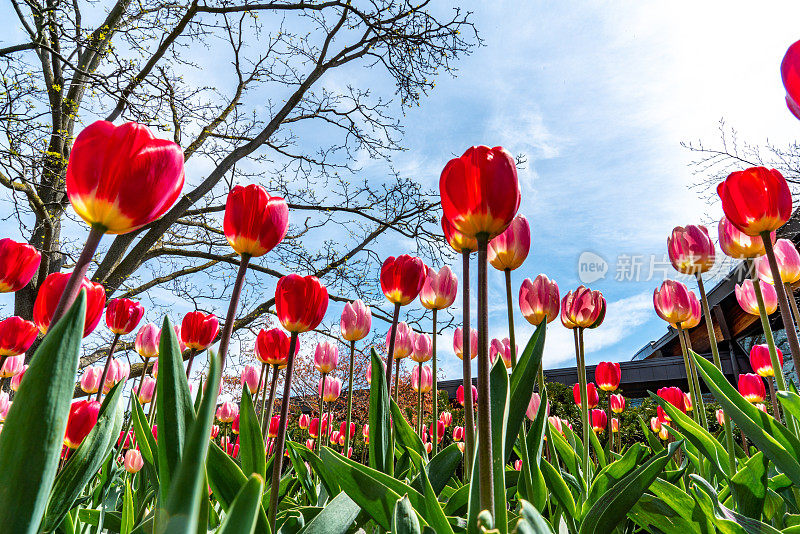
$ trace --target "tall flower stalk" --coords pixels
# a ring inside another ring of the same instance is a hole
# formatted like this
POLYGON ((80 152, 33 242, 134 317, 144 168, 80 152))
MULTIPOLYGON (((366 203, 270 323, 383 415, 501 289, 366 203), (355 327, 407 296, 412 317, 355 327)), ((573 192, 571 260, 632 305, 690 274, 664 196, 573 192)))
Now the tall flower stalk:
POLYGON ((355 349, 355 343, 367 336, 371 328, 371 322, 372 318, 371 309, 367 306, 359 299, 345 304, 340 321, 340 328, 342 336, 345 340, 349 342, 350 354, 348 377, 348 392, 346 425, 348 430, 345 440, 345 451, 349 450, 351 438, 349 430, 351 425, 353 394, 353 384, 355 349))
MULTIPOLYGON (((539 274, 533 281, 526 279, 522 282, 519 292, 519 304, 522 314, 531 325, 538 326, 543 321, 550 323, 559 316, 560 304, 560 297, 558 285, 543 274, 539 274)), ((539 391, 543 392, 545 388, 545 381, 542 362, 538 371, 539 391)))

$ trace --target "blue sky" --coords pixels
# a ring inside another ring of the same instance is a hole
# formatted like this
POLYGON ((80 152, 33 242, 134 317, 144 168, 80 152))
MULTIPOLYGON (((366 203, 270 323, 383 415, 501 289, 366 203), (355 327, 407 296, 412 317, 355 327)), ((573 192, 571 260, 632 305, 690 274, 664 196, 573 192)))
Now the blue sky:
MULTIPOLYGON (((457 63, 458 76, 438 78, 435 90, 417 106, 404 112, 406 152, 395 156, 394 168, 431 188, 437 187, 439 174, 446 162, 473 144, 502 145, 515 154, 524 153, 528 162, 519 173, 523 198, 520 210, 532 224, 533 246, 527 262, 513 274, 515 296, 522 279, 544 273, 557 281, 563 294, 579 285, 578 259, 584 251, 596 254, 611 264, 605 278, 590 284, 605 293, 609 306, 604 325, 586 334, 588 362, 628 360, 643 344, 664 334, 667 326, 652 312, 652 290, 663 280, 614 281, 615 264, 619 255, 663 258, 666 237, 674 226, 716 220, 722 212, 717 204, 707 205, 691 187, 697 180, 688 164, 692 156, 679 142, 701 140, 713 145, 719 138, 718 127, 721 118, 751 142, 785 144, 796 140, 800 125, 785 108, 778 68, 786 48, 800 37, 800 6, 795 2, 750 3, 744 2, 494 2, 467 2, 486 45, 457 63)), ((571 333, 555 321, 549 330, 545 356, 546 368, 574 365, 571 333)), ((490 337, 507 337, 503 274, 490 269, 490 337)), ((324 84, 343 87, 355 76, 385 95, 393 91, 389 81, 369 69, 328 74, 324 84)), ((460 377, 460 364, 451 351, 451 331, 439 342, 441 366, 448 379, 460 377)), ((363 159, 363 175, 377 179, 386 173, 385 163, 363 159)), ((517 338, 521 346, 533 330, 517 311, 517 338)), ((381 246, 386 256, 409 252, 396 239, 381 246)), ((337 326, 340 307, 331 307, 326 322, 337 326)), ((186 180, 194 181, 208 169, 196 166, 186 180)), ((19 30, 0 22, 12 37, 19 30)), ((386 325, 376 320, 375 327, 385 331, 386 325)), ((207 70, 204 75, 214 78, 217 71, 207 70)), ((189 310, 176 305, 175 314, 189 310)), ((452 266, 460 277, 460 264, 452 266)), ((7 311, 10 298, 1 303, 7 311)))

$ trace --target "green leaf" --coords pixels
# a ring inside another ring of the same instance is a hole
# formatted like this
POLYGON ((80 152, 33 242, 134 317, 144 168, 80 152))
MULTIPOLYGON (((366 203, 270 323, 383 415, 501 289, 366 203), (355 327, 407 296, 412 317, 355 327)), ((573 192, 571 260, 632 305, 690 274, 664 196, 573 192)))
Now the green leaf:
MULTIPOLYGON (((201 509, 201 499, 207 499, 207 491, 205 473, 206 458, 210 441, 209 437, 214 416, 221 372, 219 359, 217 355, 209 353, 210 368, 206 388, 201 401, 196 421, 192 424, 182 452, 182 459, 171 482, 166 503, 165 516, 158 519, 165 532, 172 531, 188 533, 197 531, 199 514, 201 509)), ((191 402, 187 406, 178 405, 177 409, 192 410, 191 402)), ((159 380, 164 372, 159 366, 159 380)), ((164 337, 162 332, 162 350, 164 345, 164 337)), ((170 433, 162 431, 161 436, 170 433)), ((160 446, 163 438, 158 440, 160 446)), ((183 419, 179 416, 173 419, 183 419)), ((170 327, 170 332, 174 333, 170 327)))
POLYGON ((618 482, 595 503, 583 519, 580 528, 580 534, 591 534, 611 532, 625 517, 628 512, 657 477, 683 442, 677 441, 670 444, 667 450, 655 456, 618 482))
POLYGON ((341 492, 320 511, 300 532, 303 534, 346 534, 350 529, 361 511, 361 507, 356 504, 346 493, 341 492))
POLYGON ((533 505, 525 500, 521 500, 520 516, 514 532, 521 534, 552 534, 553 530, 547 522, 533 505))
MULTIPOLYGON (((780 390, 776 391, 776 395, 779 400, 787 412, 789 412, 795 419, 800 420, 800 396, 796 393, 789 391, 780 390)), ((790 384, 794 384, 791 381, 790 384)))
POLYGON ((396 441, 398 446, 411 449, 427 463, 428 459, 427 453, 420 437, 406 420, 399 407, 393 399, 389 399, 396 441))
POLYGON ((426 522, 439 534, 453 534, 453 531, 437 499, 437 496, 428 478, 426 470, 422 469, 420 473, 423 491, 421 492, 423 496, 425 504, 424 517, 426 522))
POLYGON ((265 446, 249 390, 244 386, 242 392, 240 411, 240 432, 239 437, 240 449, 239 456, 243 471, 247 475, 254 473, 260 476, 263 481, 266 477, 266 465, 265 446))
POLYGON ((253 534, 256 528, 258 516, 261 509, 261 497, 264 485, 264 481, 259 474, 252 474, 238 493, 231 506, 224 521, 217 532, 220 534, 253 534))
POLYGON ((548 422, 548 397, 546 387, 542 392, 540 405, 530 431, 526 436, 524 429, 520 432, 521 440, 525 440, 523 459, 523 475, 525 479, 524 485, 529 485, 527 500, 531 502, 537 510, 543 510, 546 503, 547 491, 545 480, 540 467, 543 441, 548 422))
POLYGON ((134 506, 132 493, 130 483, 130 478, 126 478, 125 483, 125 489, 123 503, 121 527, 120 534, 130 534, 134 525, 134 506))
POLYGON ((660 498, 644 493, 628 513, 628 517, 646 532, 679 532, 683 534, 701 534, 698 524, 687 520, 660 498))
POLYGON ((98 417, 98 421, 66 464, 56 478, 47 509, 44 525, 44 531, 52 531, 59 525, 89 482, 96 476, 115 444, 123 423, 123 416, 120 404, 123 388, 122 383, 117 383, 103 401, 98 417))
POLYGON ((444 513, 448 516, 462 515, 463 511, 468 503, 470 492, 470 485, 468 484, 457 489, 449 498, 444 508, 444 513))
POLYGON ((38 532, 57 471, 71 402, 74 390, 84 324, 86 301, 85 289, 81 291, 75 302, 60 321, 52 327, 36 351, 5 420, 0 439, 0 523, 5 531, 22 534, 38 532))
POLYGON ((737 512, 757 520, 761 518, 767 491, 767 472, 768 460, 760 450, 750 458, 746 462, 731 479, 730 484, 731 490, 736 502, 737 512))
POLYGON ((696 475, 690 475, 693 482, 692 493, 697 503, 701 506, 721 534, 780 534, 778 530, 767 524, 734 512, 720 503, 715 490, 706 480, 696 475))
POLYGON ((390 445, 391 431, 389 418, 390 408, 388 392, 384 368, 378 355, 373 347, 371 351, 371 373, 369 407, 369 466, 385 473, 392 474, 394 469, 393 458, 393 452, 390 445))
POLYGON ((407 495, 397 500, 393 512, 391 530, 393 534, 420 534, 420 525, 415 512, 411 505, 407 495))
POLYGON ((136 438, 136 443, 142 455, 147 471, 156 490, 158 490, 159 481, 158 478, 157 457, 154 453, 157 449, 157 444, 142 408, 138 401, 133 401, 131 415, 133 423, 134 434, 136 438))
MULTIPOLYGON (((596 454, 598 462, 598 470, 606 467, 607 463, 606 459, 605 452, 597 437, 596 433, 591 428, 589 434, 591 444, 596 454)), ((607 424, 610 426, 610 423, 607 424)))
POLYGON ((610 464, 598 472, 593 481, 586 499, 583 505, 582 515, 586 514, 594 503, 607 492, 612 487, 629 474, 636 468, 644 455, 644 451, 639 443, 635 443, 619 460, 610 464))
POLYGON ((291 441, 287 441, 287 447, 293 450, 303 458, 320 477, 327 493, 330 498, 337 495, 342 491, 335 477, 331 476, 328 470, 324 467, 320 458, 303 444, 291 441))
POLYGON ((159 478, 162 501, 167 503, 167 493, 180 463, 185 444, 187 432, 194 419, 194 411, 184 370, 182 357, 175 332, 168 317, 165 317, 161 329, 158 360, 159 368, 156 399, 157 406, 156 419, 160 431, 157 443, 159 478))
MULTIPOLYGON (((509 407, 509 376, 501 357, 497 359, 491 370, 490 376, 492 439, 492 464, 494 492, 494 518, 496 526, 501 533, 507 532, 508 521, 505 476, 505 467, 507 455, 505 451, 506 441, 507 420, 510 416, 509 407)), ((522 417, 530 399, 530 391, 522 412, 522 417)), ((476 450, 476 463, 481 454, 479 446, 476 450)), ((510 447, 513 449, 513 439, 510 447)), ((473 483, 478 482, 476 478, 473 483)))
MULTIPOLYGON (((453 443, 443 449, 432 458, 425 466, 426 471, 433 489, 438 496, 446 486, 448 482, 463 459, 463 455, 456 444, 453 443)), ((419 473, 410 485, 416 489, 421 490, 421 481, 419 473)))
POLYGON ((291 447, 287 447, 287 454, 301 486, 306 494, 308 501, 313 504, 318 502, 319 497, 316 488, 316 484, 305 462, 295 448, 291 447))
POLYGON ((722 373, 710 362, 701 357, 697 357, 697 369, 705 382, 725 411, 766 456, 773 461, 776 466, 794 480, 800 480, 800 465, 798 461, 800 444, 789 430, 769 415, 762 412, 741 396, 728 382, 722 373))
POLYGON ((549 431, 548 435, 551 439, 555 448, 565 465, 568 471, 576 478, 582 478, 580 466, 580 459, 576 452, 563 436, 552 424, 548 422, 549 427, 549 431))
POLYGON ((690 495, 675 485, 667 482, 658 477, 650 486, 649 491, 663 502, 681 518, 691 524, 695 524, 698 530, 704 534, 714 532, 714 527, 710 520, 690 495))
POLYGON ((730 466, 725 448, 704 428, 698 424, 690 417, 673 405, 652 392, 647 392, 653 401, 660 405, 678 428, 682 431, 682 435, 704 455, 711 463, 716 472, 727 480, 731 478, 730 466))
POLYGON ((541 470, 547 485, 547 487, 558 504, 567 515, 569 519, 576 519, 576 505, 573 496, 564 480, 556 469, 548 462, 545 460, 540 463, 541 470))
POLYGON ((504 444, 505 455, 502 460, 504 465, 509 460, 516 440, 523 422, 527 408, 530 402, 536 380, 535 380, 541 361, 544 348, 546 328, 546 321, 542 321, 531 336, 510 377, 509 405, 506 426, 506 434, 504 444))

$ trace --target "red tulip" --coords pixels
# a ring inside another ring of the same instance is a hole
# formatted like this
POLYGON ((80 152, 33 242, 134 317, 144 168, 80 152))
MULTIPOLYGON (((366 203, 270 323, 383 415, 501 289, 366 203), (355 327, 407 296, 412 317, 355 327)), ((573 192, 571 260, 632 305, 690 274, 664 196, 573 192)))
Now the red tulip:
POLYGON ((593 429, 596 434, 605 430, 607 425, 607 415, 605 411, 597 409, 593 409, 595 410, 591 410, 591 424, 593 429))
POLYGON ((155 138, 147 127, 133 122, 117 126, 105 121, 97 121, 84 129, 76 138, 71 150, 66 175, 66 188, 69 199, 77 214, 90 226, 99 227, 106 233, 123 234, 136 230, 159 218, 175 203, 184 185, 184 160, 181 148, 172 141, 155 138))
MULTIPOLYGON (((34 304, 33 315, 33 321, 43 335, 48 331, 54 313, 71 273, 50 273, 40 288, 34 304)), ((91 282, 88 278, 84 277, 80 287, 86 290, 87 296, 85 321, 84 326, 84 337, 88 336, 97 326, 102 316, 106 301, 106 295, 105 290, 101 284, 91 282)))
POLYGON ((308 427, 310 423, 310 416, 307 414, 301 414, 298 419, 298 426, 302 429, 308 429, 308 427))
POLYGON ((277 315, 284 329, 290 332, 299 333, 314 329, 319 325, 323 318, 328 305, 328 292, 316 277, 312 276, 302 277, 296 274, 292 274, 282 277, 277 283, 275 301, 277 315))
POLYGON ((445 239, 448 243, 456 252, 461 253, 465 251, 471 252, 477 250, 477 240, 473 237, 467 237, 456 229, 447 221, 446 217, 442 217, 441 224, 445 239))
POLYGON ((305 444, 307 448, 311 450, 316 450, 314 449, 315 445, 315 440, 313 439, 307 439, 305 444))
POLYGON ((268 438, 276 438, 278 433, 278 429, 280 421, 280 416, 273 416, 270 420, 268 430, 268 438))
MULTIPOLYGON (((463 385, 459 385, 456 396, 458 403, 464 406, 464 389, 463 385)), ((471 392, 472 390, 473 404, 477 402, 478 392, 476 387, 472 384, 471 392)))
POLYGON ((705 226, 699 225, 688 225, 684 227, 679 226, 674 228, 671 235, 667 239, 668 254, 672 264, 677 271, 686 274, 693 274, 706 272, 713 267, 715 259, 715 247, 705 226))
POLYGON ((616 433, 619 432, 619 419, 617 418, 612 418, 612 432, 616 433))
POLYGON ((420 302, 425 308, 433 310, 441 310, 447 308, 453 304, 457 294, 458 284, 458 280, 453 272, 448 266, 444 266, 437 272, 432 269, 427 269, 427 275, 422 288, 419 294, 420 302))
POLYGON ((459 426, 455 426, 452 433, 453 438, 453 442, 454 441, 458 442, 463 440, 464 438, 464 427, 459 426))
POLYGON ((738 384, 738 389, 740 394, 748 401, 752 403, 758 403, 763 402, 766 396, 766 392, 763 380, 759 375, 750 373, 743 374, 739 375, 738 384))
POLYGON ((512 156, 503 147, 472 146, 459 158, 453 159, 445 166, 440 178, 440 188, 442 207, 446 218, 458 231, 468 237, 476 237, 483 233, 489 240, 503 232, 510 224, 517 212, 520 202, 520 193, 516 167, 512 156))
POLYGON ((447 411, 441 413, 439 419, 440 420, 444 423, 445 427, 449 427, 452 423, 452 413, 447 411))
POLYGON ((522 283, 519 292, 519 301, 520 309, 523 315, 529 323, 537 326, 546 318, 548 323, 556 319, 559 315, 560 301, 559 288, 555 281, 550 281, 546 275, 540 274, 532 281, 526 278, 522 283))
MULTIPOLYGON (((352 423, 351 421, 349 431, 349 436, 351 439, 355 437, 356 425, 353 421, 352 423)), ((340 425, 340 429, 339 430, 340 434, 345 435, 346 435, 346 422, 342 421, 340 425)))
MULTIPOLYGON (((740 306, 746 313, 757 316, 761 314, 760 313, 752 279, 746 279, 739 285, 735 285, 735 293, 736 299, 740 306)), ((760 285, 766 314, 770 315, 776 311, 778 304, 776 288, 771 284, 762 282, 760 285)))
POLYGON ((97 401, 83 400, 72 402, 69 412, 66 431, 64 440, 64 444, 71 449, 76 449, 93 428, 97 422, 100 409, 101 403, 97 401))
MULTIPOLYGON (((595 408, 599 403, 599 394, 594 383, 589 382, 587 385, 587 400, 589 409, 595 408)), ((576 406, 581 406, 580 384, 576 383, 573 387, 573 395, 576 406)))
POLYGON ((40 264, 41 256, 40 252, 31 245, 16 242, 8 238, 0 239, 0 293, 15 292, 26 286, 34 276, 40 264))
POLYGON ((787 106, 794 116, 800 119, 800 40, 791 45, 788 49, 781 63, 781 78, 786 91, 786 102, 787 106))
MULTIPOLYGON (((286 366, 289 354, 290 346, 290 338, 284 331, 278 328, 273 328, 269 330, 260 330, 257 336, 255 347, 255 354, 257 359, 261 362, 270 365, 277 365, 282 368, 286 366)), ((295 350, 295 356, 299 351, 299 343, 296 343, 295 350)))
MULTIPOLYGON (((308 429, 309 435, 313 438, 317 438, 319 435, 319 426, 320 422, 319 418, 316 417, 310 420, 308 429)), ((323 429, 324 432, 324 426, 323 429)))
POLYGON ((531 241, 530 228, 527 219, 522 215, 516 215, 507 229, 490 241, 488 249, 488 260, 491 265, 499 270, 514 270, 521 266, 527 257, 529 253, 531 241))
MULTIPOLYGON (((679 387, 664 387, 657 390, 657 395, 679 409, 685 414, 687 410, 686 405, 686 397, 679 387)), ((664 419, 671 422, 671 418, 664 413, 664 419)))
POLYGON ((380 282, 383 293, 389 301, 395 304, 406 305, 417 298, 425 282, 427 275, 427 268, 421 259, 404 254, 396 258, 390 256, 383 263, 380 275, 380 282))
POLYGON ((593 291, 581 285, 574 291, 569 291, 562 300, 561 305, 561 320, 563 325, 568 328, 595 328, 602 324, 606 310, 606 302, 600 291, 593 291))
POLYGON ((140 303, 124 298, 119 298, 109 301, 106 310, 106 323, 109 329, 114 333, 120 335, 126 335, 132 332, 138 325, 144 313, 144 308, 140 303))
POLYGON ((198 351, 202 351, 208 348, 212 344, 218 333, 219 329, 219 322, 217 317, 213 314, 205 314, 200 311, 194 311, 186 314, 182 320, 179 339, 180 338, 186 347, 198 351))
POLYGON ((288 207, 284 199, 280 197, 271 197, 262 186, 252 184, 245 187, 236 185, 227 196, 223 227, 225 235, 230 245, 238 254, 253 257, 263 256, 275 247, 285 237, 288 227, 288 207))
MULTIPOLYGON (((751 348, 749 357, 751 366, 755 373, 762 377, 771 377, 775 376, 768 346, 764 344, 759 345, 755 345, 751 348)), ((776 351, 781 367, 783 364, 783 354, 781 350, 776 347, 776 351)))
POLYGON ((369 424, 364 423, 362 430, 362 435, 368 443, 369 437, 369 424))
MULTIPOLYGON (((800 254, 791 240, 785 239, 778 239, 773 246, 776 262, 778 266, 781 282, 792 284, 800 280, 800 254)), ((759 279, 770 284, 774 284, 774 281, 767 257, 761 256, 756 259, 756 263, 759 279)))
POLYGON ((690 292, 685 284, 672 280, 665 280, 660 287, 654 290, 653 297, 654 307, 657 314, 664 320, 671 324, 679 324, 689 320, 692 316, 691 300, 689 296, 690 292))
POLYGON ((792 196, 787 183, 783 176, 775 169, 770 170, 764 167, 752 167, 745 170, 731 173, 717 188, 717 192, 722 201, 723 211, 732 224, 747 235, 757 236, 766 230, 770 232, 778 229, 789 220, 792 210, 792 196))
POLYGON ((361 298, 345 304, 342 313, 340 321, 340 327, 343 338, 348 341, 357 341, 363 339, 369 332, 371 328, 371 322, 372 316, 370 307, 365 305, 361 298))
POLYGON ((445 432, 445 425, 441 420, 437 420, 434 428, 434 424, 431 424, 430 430, 431 436, 436 436, 437 443, 441 442, 444 436, 445 432))
MULTIPOLYGON (((463 360, 463 331, 461 327, 455 329, 453 344, 455 354, 458 358, 463 360)), ((470 329, 470 359, 474 359, 477 354, 478 337, 476 329, 470 329)))
MULTIPOLYGON (((730 220, 723 216, 718 225, 718 232, 720 248, 729 256, 736 259, 754 258, 765 254, 765 249, 763 241, 760 236, 750 236, 741 231, 732 224, 730 220)), ((774 232, 772 235, 774 241, 774 232)))
POLYGON ((32 322, 23 319, 17 316, 12 316, 0 322, 0 357, 7 356, 15 356, 20 355, 27 351, 36 339, 38 334, 37 326, 32 322))
POLYGON ((596 366, 595 373, 595 380, 600 389, 607 392, 617 390, 621 380, 621 371, 619 363, 613 362, 601 362, 596 366))
POLYGON ((610 403, 612 412, 617 413, 622 413, 625 408, 625 400, 622 394, 614 394, 610 396, 610 403))

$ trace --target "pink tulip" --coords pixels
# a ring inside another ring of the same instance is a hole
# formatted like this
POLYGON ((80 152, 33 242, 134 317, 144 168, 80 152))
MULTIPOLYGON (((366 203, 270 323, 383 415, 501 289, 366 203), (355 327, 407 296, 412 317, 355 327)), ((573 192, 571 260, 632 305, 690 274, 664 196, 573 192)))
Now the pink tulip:
MULTIPOLYGON (((366 367, 365 373, 365 377, 368 384, 371 384, 371 364, 366 367)), ((381 363, 385 373, 386 368, 386 364, 384 360, 382 360, 381 363)))
POLYGON ((156 387, 156 380, 149 376, 145 376, 141 386, 141 390, 138 395, 138 399, 141 404, 145 404, 151 402, 155 393, 156 387))
MULTIPOLYGON (((396 335, 393 356, 395 360, 404 358, 411 355, 413 353, 414 341, 414 333, 407 323, 400 321, 396 327, 396 335)), ((386 343, 387 351, 389 344, 391 334, 391 330, 387 332, 386 343)))
POLYGON ((561 321, 564 326, 569 329, 578 328, 595 328, 601 325, 605 316, 607 304, 605 299, 600 291, 596 290, 591 290, 582 285, 575 290, 568 292, 563 298, 561 302, 561 321))
POLYGON ((338 349, 336 345, 323 341, 317 344, 314 356, 314 365, 319 372, 323 374, 327 374, 333 371, 336 367, 338 363, 338 349))
POLYGON ((448 266, 444 266, 437 272, 432 269, 428 269, 425 281, 419 295, 420 301, 425 308, 433 310, 441 310, 447 308, 452 305, 457 295, 458 283, 457 277, 448 266))
POLYGON ((411 355, 412 360, 418 363, 423 363, 429 361, 432 357, 432 339, 429 335, 420 333, 414 336, 414 349, 411 355))
POLYGON ((223 402, 218 408, 216 412, 216 417, 220 422, 225 423, 231 423, 235 418, 238 414, 239 410, 237 405, 233 403, 228 401, 229 402, 223 402))
MULTIPOLYGON (((735 294, 737 301, 742 309, 749 314, 759 316, 759 310, 754 287, 752 280, 746 279, 739 285, 735 285, 735 294)), ((778 303, 776 290, 774 286, 768 283, 760 283, 766 313, 770 315, 776 311, 778 303)))
POLYGON ((327 377, 324 386, 324 394, 322 388, 322 379, 319 380, 318 387, 318 394, 322 396, 325 402, 332 402, 338 399, 341 394, 341 389, 342 385, 340 379, 333 377, 327 377))
POLYGON ((516 215, 509 226, 504 231, 489 242, 488 255, 488 262, 498 270, 514 270, 521 266, 529 254, 531 239, 530 228, 527 219, 522 215, 516 215))
MULTIPOLYGON (((453 344, 455 354, 458 358, 463 360, 463 332, 461 326, 455 329, 453 344)), ((478 335, 476 329, 470 329, 470 359, 474 359, 476 357, 478 350, 477 348, 478 344, 478 335)))
POLYGON ((537 326, 546 318, 548 323, 553 321, 559 316, 560 302, 559 288, 555 281, 550 281, 546 275, 540 274, 532 281, 526 278, 522 283, 519 292, 519 301, 520 309, 523 315, 529 323, 537 326))
POLYGON ((343 310, 340 321, 340 325, 342 336, 346 341, 357 341, 363 339, 369 332, 371 328, 371 318, 372 320, 371 310, 360 298, 354 301, 346 303, 343 310))
POLYGON ((658 433, 661 429, 662 422, 661 421, 658 417, 651 417, 650 422, 650 426, 652 431, 656 433, 658 433))
POLYGON ((362 430, 362 435, 368 442, 369 436, 369 426, 368 424, 364 424, 362 430))
POLYGON ((305 444, 308 449, 313 450, 314 450, 315 442, 315 440, 310 438, 308 439, 307 439, 305 444))
POLYGON ((425 444, 425 449, 427 454, 431 454, 433 448, 433 444, 430 442, 426 443, 425 444))
POLYGON ((125 455, 124 464, 125 468, 128 473, 133 474, 137 473, 143 467, 144 463, 142 456, 139 450, 135 449, 129 449, 125 455))
MULTIPOLYGON (((693 291, 689 291, 690 314, 689 318, 681 322, 681 326, 684 330, 688 330, 697 326, 702 318, 702 311, 699 299, 693 291)), ((673 328, 677 329, 678 327, 677 323, 670 323, 673 328)))
MULTIPOLYGON (((155 378, 157 379, 158 375, 158 360, 156 360, 151 370, 151 375, 155 378)), ((190 383, 190 389, 191 387, 192 383, 191 385, 190 383)))
POLYGON ((82 391, 89 394, 96 393, 99 389, 99 384, 103 369, 102 367, 97 366, 93 366, 86 369, 81 377, 80 384, 82 391))
POLYGON ((425 394, 431 391, 432 387, 432 372, 430 367, 426 365, 423 365, 420 372, 420 367, 416 366, 412 369, 411 378, 412 387, 414 391, 418 391, 425 394))
POLYGON ((450 412, 446 411, 440 414, 440 416, 439 420, 443 422, 445 426, 446 427, 450 427, 452 423, 452 415, 450 412))
POLYGON ((10 400, 8 392, 4 391, 0 391, 0 421, 5 421, 6 416, 12 404, 11 400, 10 400))
MULTIPOLYGON (((493 365, 499 355, 501 357, 506 368, 511 368, 511 352, 510 341, 507 337, 502 340, 497 339, 493 339, 490 345, 489 352, 490 360, 493 365)), ((518 347, 514 348, 518 351, 518 347)))
MULTIPOLYGON (((464 389, 463 385, 459 385, 456 396, 457 398, 457 402, 463 406, 464 404, 464 389)), ((472 385, 472 390, 473 404, 477 402, 478 392, 476 386, 472 385)))
POLYGON ((655 311, 661 318, 671 324, 683 323, 691 318, 691 300, 689 296, 689 291, 685 284, 672 280, 665 280, 660 287, 654 290, 653 299, 655 311))
POLYGON ((0 370, 0 378, 6 378, 15 376, 20 373, 24 365, 25 356, 22 354, 17 356, 8 356, 0 370))
POLYGON ((256 368, 250 365, 246 365, 241 375, 240 380, 240 384, 247 387, 251 395, 255 394, 257 390, 258 386, 259 378, 259 373, 256 368))
POLYGON ((522 460, 515 460, 514 465, 514 469, 517 471, 521 471, 523 464, 522 460))
MULTIPOLYGON (((735 259, 754 258, 765 254, 765 249, 761 237, 757 236, 749 236, 734 226, 727 218, 723 216, 718 225, 719 245, 725 254, 735 259)), ((772 234, 774 241, 774 231, 772 234)))
POLYGON ((541 403, 541 399, 539 393, 534 392, 531 397, 528 407, 526 411, 526 415, 531 421, 535 420, 537 414, 541 403))
POLYGON ((556 416, 549 416, 548 421, 560 434, 564 434, 563 433, 562 419, 556 416))
MULTIPOLYGON (((782 282, 792 284, 800 280, 800 255, 792 241, 785 239, 778 239, 773 245, 776 260, 782 282)), ((756 260, 758 275, 761 280, 770 284, 774 284, 772 273, 766 256, 760 256, 756 260)))
POLYGON ((298 420, 298 424, 301 429, 308 429, 310 422, 310 416, 307 414, 301 414, 298 420))
POLYGON ((215 424, 213 424, 211 428, 210 437, 211 439, 215 439, 219 434, 220 430, 219 426, 215 424))
POLYGON ((612 432, 616 433, 619 432, 619 419, 617 418, 612 418, 612 432))
POLYGON ((673 229, 672 233, 667 239, 667 249, 673 267, 679 272, 685 274, 693 274, 706 272, 713 267, 715 259, 715 247, 705 226, 699 225, 688 225, 684 227, 679 226, 673 229))
POLYGON ((280 416, 273 416, 270 420, 268 428, 268 432, 267 434, 268 438, 276 438, 278 434, 279 427, 280 421, 280 416))
POLYGON ((625 400, 622 394, 612 394, 610 398, 611 410, 615 413, 622 413, 625 408, 625 400))
POLYGON ((453 441, 459 442, 464 440, 464 427, 458 426, 454 428, 452 433, 453 439, 453 441))
POLYGON ((160 330, 154 323, 148 323, 140 328, 137 334, 135 342, 135 348, 138 354, 143 358, 147 359, 157 357, 159 352, 160 330))
POLYGON ((11 383, 11 389, 14 391, 18 391, 25 373, 28 369, 28 365, 23 365, 21 372, 17 374, 12 378, 11 383))
POLYGON ((103 393, 107 394, 115 384, 126 381, 130 373, 130 367, 128 363, 121 359, 113 359, 109 362, 109 366, 105 382, 103 385, 103 393))

